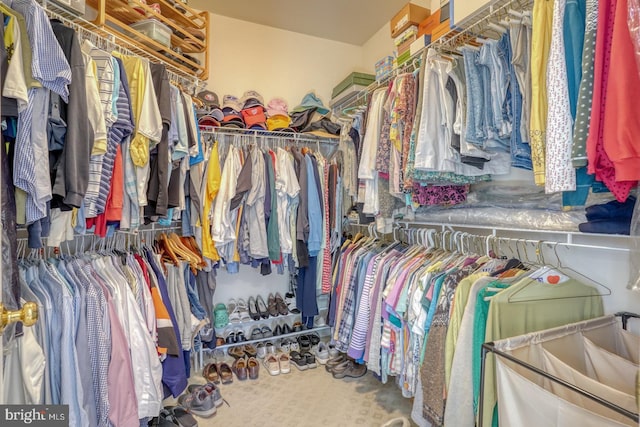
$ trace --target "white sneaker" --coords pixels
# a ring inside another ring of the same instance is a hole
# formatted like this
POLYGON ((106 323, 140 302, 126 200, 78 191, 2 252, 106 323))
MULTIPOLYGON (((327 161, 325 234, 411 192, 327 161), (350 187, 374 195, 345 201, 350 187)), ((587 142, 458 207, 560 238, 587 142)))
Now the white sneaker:
POLYGON ((264 359, 267 354, 267 349, 264 343, 261 342, 256 345, 257 351, 257 357, 261 359, 264 359))
POLYGON ((271 354, 264 360, 264 364, 265 368, 269 373, 271 376, 279 375, 281 371, 280 368, 280 364, 279 359, 276 355, 272 354, 271 354))
POLYGON ((339 352, 336 348, 335 345, 335 343, 331 342, 327 345, 329 353, 330 358, 334 358, 334 357, 338 356, 339 352))
POLYGON ((278 356, 279 362, 280 373, 285 374, 290 373, 290 358, 288 354, 286 353, 282 353, 278 356))
POLYGON ((320 342, 317 347, 315 351, 316 361, 322 365, 325 365, 330 358, 329 351, 325 343, 324 342, 320 342))

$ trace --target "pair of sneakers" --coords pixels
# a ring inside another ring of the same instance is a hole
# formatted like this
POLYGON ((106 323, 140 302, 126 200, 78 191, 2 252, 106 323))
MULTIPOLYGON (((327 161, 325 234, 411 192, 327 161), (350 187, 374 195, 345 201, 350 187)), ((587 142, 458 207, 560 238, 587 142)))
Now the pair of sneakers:
POLYGON ((290 367, 291 361, 290 356, 286 353, 278 353, 276 354, 268 354, 264 361, 264 365, 269 374, 273 376, 281 374, 286 374, 290 373, 290 367))
POLYGON ((187 390, 187 393, 181 396, 178 400, 179 404, 193 414, 200 417, 209 418, 215 415, 219 406, 221 406, 224 401, 221 395, 220 390, 214 383, 208 383, 204 385, 190 385, 187 390))
POLYGON ((227 305, 228 317, 230 323, 239 323, 251 321, 252 319, 249 313, 248 306, 244 299, 239 299, 236 301, 235 299, 231 299, 227 305))

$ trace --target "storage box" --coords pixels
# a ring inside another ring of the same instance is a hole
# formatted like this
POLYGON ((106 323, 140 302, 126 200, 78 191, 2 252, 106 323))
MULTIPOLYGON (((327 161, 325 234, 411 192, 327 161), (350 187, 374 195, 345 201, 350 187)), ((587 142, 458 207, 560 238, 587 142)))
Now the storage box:
POLYGON ((369 85, 375 81, 376 77, 377 76, 369 74, 363 73, 354 72, 350 74, 337 85, 333 89, 332 94, 332 98, 334 98, 350 87, 356 85, 365 87, 369 85))
POLYGON ((410 55, 413 56, 417 54, 418 52, 431 43, 431 35, 426 34, 421 36, 413 42, 411 43, 410 50, 410 55))
POLYGON ((409 39, 411 39, 415 40, 416 37, 418 32, 418 26, 416 25, 412 25, 414 26, 411 26, 401 33, 398 37, 394 38, 394 43, 396 47, 398 47, 409 39))
POLYGON ((438 39, 451 30, 450 26, 450 22, 451 21, 447 20, 435 27, 433 30, 431 34, 431 39, 434 41, 438 39))
MULTIPOLYGON (((171 38, 172 32, 170 28, 156 19, 146 19, 130 25, 130 27, 143 35, 152 39, 169 48, 171 47, 171 38)), ((141 38, 136 35, 132 37, 138 40, 141 38)))
POLYGON ((432 14, 424 20, 419 24, 418 35, 419 36, 426 34, 431 34, 434 28, 436 28, 440 23, 441 10, 439 9, 432 14))
POLYGON ((375 65, 376 77, 376 81, 382 80, 388 76, 393 72, 393 57, 387 56, 378 61, 375 65))
POLYGON ((402 55, 405 52, 410 50, 411 44, 415 41, 416 37, 415 36, 410 39, 409 39, 399 46, 398 46, 397 50, 398 52, 398 56, 402 55))
POLYGON ((78 12, 82 15, 84 15, 86 7, 86 0, 53 0, 53 2, 73 11, 78 12))
POLYGON ((430 15, 430 10, 408 2, 390 21, 390 27, 391 35, 394 39, 406 29, 412 25, 417 25, 430 15))
POLYGON ((411 56, 410 51, 406 51, 398 56, 396 60, 397 66, 399 67, 401 66, 411 58, 411 56))

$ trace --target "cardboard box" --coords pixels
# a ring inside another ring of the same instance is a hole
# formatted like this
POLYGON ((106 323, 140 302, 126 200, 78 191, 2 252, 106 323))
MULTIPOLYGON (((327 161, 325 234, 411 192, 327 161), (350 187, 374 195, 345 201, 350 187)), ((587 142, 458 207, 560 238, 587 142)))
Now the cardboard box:
POLYGON ((418 26, 416 25, 412 25, 395 38, 394 39, 394 43, 396 47, 401 45, 402 44, 407 40, 411 38, 415 40, 417 36, 418 30, 418 26))
POLYGON ((387 56, 379 60, 375 65, 376 77, 376 81, 382 80, 392 73, 394 68, 393 64, 394 58, 391 56, 387 56))
POLYGON ((450 24, 450 20, 446 20, 435 28, 433 30, 431 34, 431 39, 434 41, 438 39, 451 30, 450 24))
POLYGON ((416 39, 415 41, 411 43, 410 48, 410 55, 413 56, 417 54, 418 52, 431 43, 431 35, 429 35, 425 34, 416 39))
POLYGON ((412 25, 417 25, 430 15, 430 10, 408 2, 390 21, 390 26, 391 36, 394 38, 401 34, 404 30, 412 25))
POLYGON ((375 81, 375 76, 370 74, 354 72, 350 74, 337 85, 333 88, 332 97, 333 98, 340 94, 344 91, 351 86, 355 85, 362 86, 366 87, 367 86, 375 81))
POLYGON ((441 13, 440 8, 420 23, 418 27, 418 37, 422 35, 428 34, 430 35, 432 33, 433 29, 437 27, 440 23, 440 19, 441 13))
POLYGON ((413 37, 402 44, 397 48, 398 54, 398 56, 409 50, 413 42, 414 42, 416 38, 415 36, 413 37))

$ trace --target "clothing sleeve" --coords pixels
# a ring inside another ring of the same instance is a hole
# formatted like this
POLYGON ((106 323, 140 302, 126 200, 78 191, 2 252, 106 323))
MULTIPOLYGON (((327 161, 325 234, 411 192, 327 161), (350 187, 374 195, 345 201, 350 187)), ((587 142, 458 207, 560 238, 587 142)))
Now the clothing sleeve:
POLYGON ((96 68, 95 62, 88 54, 83 54, 84 63, 86 68, 86 87, 87 113, 89 121, 94 133, 94 139, 93 148, 91 154, 96 155, 105 154, 107 147, 107 139, 106 124, 101 104, 98 86, 98 81, 95 74, 96 68))
POLYGON ((84 62, 79 42, 75 30, 57 24, 55 32, 62 31, 62 37, 69 37, 68 61, 71 65, 73 84, 69 85, 69 95, 66 113, 67 123, 67 130, 62 160, 62 164, 58 168, 52 194, 62 196, 64 204, 75 207, 80 207, 83 201, 89 181, 89 161, 93 145, 93 133, 87 115, 86 75, 84 62))
POLYGON ((157 98, 148 62, 146 62, 143 71, 145 73, 143 98, 138 102, 142 102, 141 111, 138 125, 137 132, 148 138, 152 148, 161 140, 163 124, 162 117, 158 105, 157 98))
POLYGON ((5 29, 5 46, 10 56, 8 58, 9 64, 6 76, 6 80, 2 89, 2 96, 8 98, 12 98, 17 100, 18 111, 22 111, 26 108, 28 101, 28 92, 26 80, 24 73, 24 68, 23 57, 21 51, 22 46, 21 39, 20 29, 16 22, 16 18, 11 17, 9 23, 5 29))

